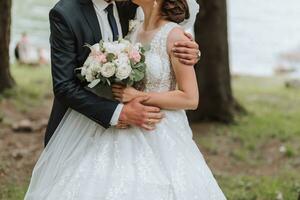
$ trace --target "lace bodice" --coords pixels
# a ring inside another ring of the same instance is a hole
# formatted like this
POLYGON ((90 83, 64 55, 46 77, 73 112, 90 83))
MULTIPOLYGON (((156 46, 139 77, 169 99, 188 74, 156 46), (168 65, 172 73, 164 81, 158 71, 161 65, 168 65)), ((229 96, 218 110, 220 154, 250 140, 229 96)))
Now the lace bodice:
MULTIPOLYGON (((146 55, 146 62, 147 66, 146 71, 146 77, 145 92, 161 92, 174 90, 176 87, 176 80, 173 69, 171 65, 169 56, 167 50, 167 39, 169 34, 172 29, 179 26, 177 23, 169 22, 162 26, 159 31, 157 31, 150 43, 150 50, 146 52, 145 57, 146 55)), ((137 42, 137 33, 139 28, 131 35, 131 41, 137 42)))

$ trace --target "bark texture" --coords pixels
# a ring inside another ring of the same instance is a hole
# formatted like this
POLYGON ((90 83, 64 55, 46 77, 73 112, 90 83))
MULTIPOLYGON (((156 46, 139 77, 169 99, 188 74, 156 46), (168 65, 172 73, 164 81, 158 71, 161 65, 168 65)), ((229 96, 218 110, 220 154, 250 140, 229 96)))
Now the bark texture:
POLYGON ((15 83, 10 73, 10 68, 9 70, 10 65, 9 60, 9 50, 11 26, 11 11, 12 1, 10 0, 1 0, 0 3, 0 92, 8 88, 11 88, 15 83))
POLYGON ((226 123, 234 122, 234 115, 235 111, 243 109, 238 104, 233 97, 233 94, 231 86, 231 80, 229 62, 228 35, 227 24, 227 9, 226 0, 200 0, 199 2, 201 9, 197 17, 195 25, 195 30, 196 40, 200 46, 202 57, 196 68, 200 96, 199 107, 196 111, 192 111, 188 112, 190 121, 210 120, 219 121, 226 123))

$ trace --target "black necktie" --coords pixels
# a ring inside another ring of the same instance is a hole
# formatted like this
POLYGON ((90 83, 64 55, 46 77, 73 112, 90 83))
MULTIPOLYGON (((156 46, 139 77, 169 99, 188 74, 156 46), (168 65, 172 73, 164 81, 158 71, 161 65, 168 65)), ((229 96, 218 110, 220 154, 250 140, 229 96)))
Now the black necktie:
POLYGON ((119 39, 119 35, 118 28, 115 17, 114 18, 113 7, 114 6, 112 3, 108 5, 105 10, 107 11, 107 15, 108 19, 113 35, 113 40, 115 41, 119 39))

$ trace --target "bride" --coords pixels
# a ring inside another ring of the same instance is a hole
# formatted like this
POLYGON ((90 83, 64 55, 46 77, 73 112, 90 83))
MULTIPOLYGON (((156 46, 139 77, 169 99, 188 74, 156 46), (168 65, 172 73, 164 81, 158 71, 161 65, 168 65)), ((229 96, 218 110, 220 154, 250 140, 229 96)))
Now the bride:
POLYGON ((198 91, 196 78, 193 66, 185 66, 179 62, 172 51, 172 47, 175 42, 182 40, 188 40, 179 24, 190 16, 187 0, 134 0, 143 10, 145 19, 143 23, 138 26, 131 35, 132 41, 150 45, 150 49, 146 54, 147 71, 144 91, 138 91, 131 87, 113 86, 113 92, 116 98, 125 103, 139 96, 147 96, 146 104, 159 107, 164 110, 164 119, 156 126, 155 130, 147 131, 137 127, 129 127, 125 129, 118 129, 114 127, 106 129, 73 110, 69 109, 38 161, 34 169, 30 185, 25 198, 27 200, 222 200, 226 199, 192 138, 192 133, 184 110, 197 108, 198 102, 198 91))

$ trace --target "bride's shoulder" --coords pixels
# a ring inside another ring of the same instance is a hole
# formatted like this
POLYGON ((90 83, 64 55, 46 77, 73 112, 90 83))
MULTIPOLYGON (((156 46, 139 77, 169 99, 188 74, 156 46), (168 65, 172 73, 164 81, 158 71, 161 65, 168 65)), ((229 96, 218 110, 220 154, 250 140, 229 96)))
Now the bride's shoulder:
POLYGON ((185 35, 184 29, 180 26, 175 26, 175 27, 171 29, 168 35, 168 41, 172 41, 175 42, 177 40, 182 40, 187 39, 188 41, 188 39, 185 35))
POLYGON ((184 30, 181 26, 177 25, 178 26, 174 26, 169 32, 167 38, 168 51, 170 51, 172 47, 173 47, 176 42, 181 41, 189 41, 189 38, 185 35, 185 31, 184 30))

